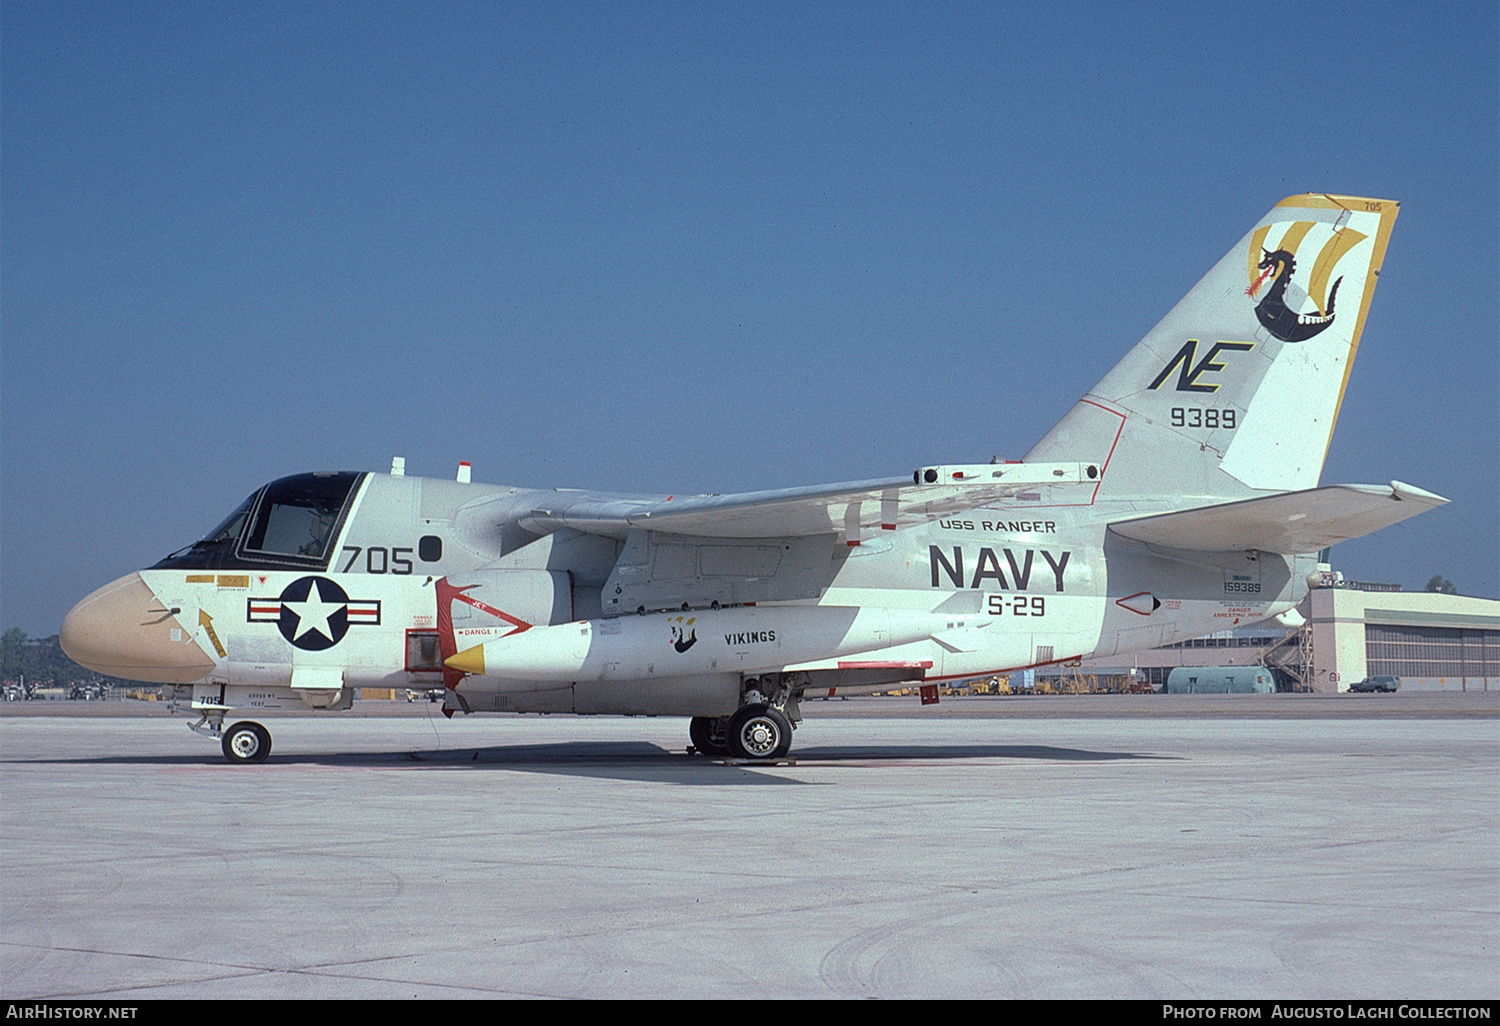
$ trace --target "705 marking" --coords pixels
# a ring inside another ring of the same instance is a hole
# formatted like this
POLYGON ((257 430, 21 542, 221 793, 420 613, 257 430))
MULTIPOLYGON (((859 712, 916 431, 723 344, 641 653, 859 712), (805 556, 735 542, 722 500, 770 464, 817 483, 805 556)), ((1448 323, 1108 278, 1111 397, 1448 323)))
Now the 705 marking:
POLYGON ((373 546, 367 549, 356 546, 344 546, 342 551, 350 555, 340 572, 349 573, 363 550, 365 554, 365 572, 372 574, 382 574, 409 575, 413 573, 413 563, 409 555, 414 551, 414 547, 394 547, 388 550, 384 547, 373 546))

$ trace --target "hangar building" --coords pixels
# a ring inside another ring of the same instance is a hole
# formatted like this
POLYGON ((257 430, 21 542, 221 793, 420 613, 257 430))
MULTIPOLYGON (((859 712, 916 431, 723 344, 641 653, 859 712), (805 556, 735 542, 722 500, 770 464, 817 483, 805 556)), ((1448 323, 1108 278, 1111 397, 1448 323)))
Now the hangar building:
POLYGON ((1309 595, 1310 613, 1305 629, 1311 632, 1312 667, 1311 682, 1319 690, 1341 690, 1369 676, 1388 675, 1401 677, 1403 689, 1450 690, 1500 690, 1500 601, 1434 593, 1367 591, 1352 587, 1315 588, 1309 595))
MULTIPOLYGON (((1500 690, 1500 600, 1401 590, 1395 586, 1345 582, 1329 574, 1330 585, 1313 589, 1297 610, 1306 622, 1299 627, 1284 627, 1272 621, 1137 653, 1133 667, 1154 686, 1163 686, 1171 669, 1180 666, 1264 665, 1276 671, 1280 687, 1329 692, 1343 691, 1366 677, 1388 675, 1400 677, 1402 690, 1500 690)), ((1088 672, 1125 672, 1119 655, 1085 663, 1088 672)))

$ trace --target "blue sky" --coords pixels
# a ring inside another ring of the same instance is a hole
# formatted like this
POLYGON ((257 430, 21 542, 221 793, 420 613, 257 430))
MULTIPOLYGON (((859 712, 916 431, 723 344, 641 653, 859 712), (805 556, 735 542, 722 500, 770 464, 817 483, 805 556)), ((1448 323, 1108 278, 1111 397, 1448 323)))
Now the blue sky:
POLYGON ((884 4, 6 3, 0 6, 0 625, 46 636, 84 593, 195 539, 266 479, 310 469, 386 469, 399 453, 412 473, 446 478, 467 458, 480 482, 686 493, 721 492, 903 474, 916 465, 1021 455, 1281 197, 1324 190, 1403 202, 1323 477, 1325 483, 1406 481, 1451 497, 1452 505, 1334 551, 1347 576, 1419 587, 1439 572, 1468 594, 1500 596, 1500 160, 1496 6, 1491 3, 1369 6, 884 4))

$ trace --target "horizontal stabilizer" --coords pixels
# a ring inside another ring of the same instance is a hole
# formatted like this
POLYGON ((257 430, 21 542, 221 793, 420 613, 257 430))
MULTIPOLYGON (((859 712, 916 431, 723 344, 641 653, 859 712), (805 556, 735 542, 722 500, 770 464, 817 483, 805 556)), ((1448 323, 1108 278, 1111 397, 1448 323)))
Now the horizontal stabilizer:
POLYGON ((1361 537, 1448 502, 1444 497, 1396 481, 1386 485, 1334 485, 1111 523, 1109 530, 1119 536, 1160 546, 1197 551, 1258 550, 1290 554, 1314 552, 1345 540, 1361 537))

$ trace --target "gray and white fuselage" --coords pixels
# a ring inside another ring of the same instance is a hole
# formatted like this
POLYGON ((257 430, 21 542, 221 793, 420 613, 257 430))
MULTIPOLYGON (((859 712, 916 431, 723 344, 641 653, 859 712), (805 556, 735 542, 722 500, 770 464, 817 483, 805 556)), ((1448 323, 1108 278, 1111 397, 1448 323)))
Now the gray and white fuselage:
MULTIPOLYGON (((200 542, 86 597, 65 620, 60 640, 72 658, 105 674, 183 686, 212 733, 233 710, 301 705, 347 709, 356 688, 443 688, 446 710, 691 715, 697 745, 757 758, 784 755, 800 696, 961 679, 1156 647, 1285 614, 1306 594, 1320 549, 1400 521, 1447 500, 1404 484, 1318 486, 1319 476, 1398 206, 1390 201, 1309 193, 1280 202, 1020 461, 920 467, 911 476, 718 496, 628 495, 469 484, 467 463, 454 481, 408 477, 399 458, 389 474, 348 472, 292 475, 261 487, 200 542)), ((224 739, 231 760, 264 759, 270 736, 257 723, 224 739)))

